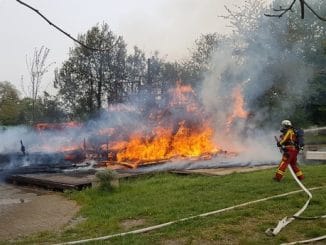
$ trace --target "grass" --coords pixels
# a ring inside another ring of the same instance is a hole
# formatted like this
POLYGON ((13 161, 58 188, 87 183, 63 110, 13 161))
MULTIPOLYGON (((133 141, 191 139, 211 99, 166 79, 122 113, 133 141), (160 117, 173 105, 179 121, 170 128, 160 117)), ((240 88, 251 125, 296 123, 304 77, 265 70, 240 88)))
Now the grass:
MULTIPOLYGON (((225 176, 210 177, 195 175, 183 176, 164 173, 142 176, 135 179, 122 180, 119 188, 109 192, 97 189, 87 189, 82 191, 65 193, 66 196, 76 201, 82 206, 79 215, 88 219, 72 228, 67 228, 59 232, 53 232, 41 233, 11 242, 17 244, 34 244, 76 240, 107 235, 126 231, 120 224, 127 220, 146 220, 140 227, 130 228, 128 230, 154 225, 207 212, 258 199, 299 189, 288 171, 283 182, 277 183, 271 180, 276 169, 271 169, 247 173, 238 173, 225 176)), ((225 212, 220 214, 190 220, 146 233, 111 239, 109 241, 95 242, 89 244, 247 244, 276 244, 310 238, 326 234, 326 220, 296 220, 285 228, 278 236, 272 237, 266 236, 264 232, 267 228, 274 227, 279 219, 291 215, 301 208, 307 199, 304 193, 275 199, 225 212)), ((301 168, 306 176, 304 183, 307 187, 326 186, 326 165, 306 165, 301 168)), ((313 200, 303 215, 307 216, 324 215, 326 208, 326 188, 313 191, 313 200)), ((9 244, 8 240, 2 244, 9 244)))

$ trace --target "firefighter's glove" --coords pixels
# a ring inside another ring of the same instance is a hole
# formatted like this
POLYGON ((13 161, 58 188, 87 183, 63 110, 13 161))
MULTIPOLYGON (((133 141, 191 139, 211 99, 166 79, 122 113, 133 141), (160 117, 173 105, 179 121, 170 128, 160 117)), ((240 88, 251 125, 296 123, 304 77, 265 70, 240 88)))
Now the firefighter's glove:
POLYGON ((278 141, 277 143, 277 147, 281 147, 281 145, 278 141))

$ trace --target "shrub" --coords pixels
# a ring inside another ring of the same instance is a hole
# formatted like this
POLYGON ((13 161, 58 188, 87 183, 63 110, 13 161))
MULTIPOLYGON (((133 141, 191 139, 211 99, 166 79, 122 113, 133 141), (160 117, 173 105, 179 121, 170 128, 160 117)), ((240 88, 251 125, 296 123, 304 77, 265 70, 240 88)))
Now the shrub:
POLYGON ((96 182, 95 186, 101 189, 106 190, 111 190, 118 187, 119 185, 119 184, 116 171, 108 170, 108 169, 106 170, 98 171, 95 176, 96 176, 96 182))

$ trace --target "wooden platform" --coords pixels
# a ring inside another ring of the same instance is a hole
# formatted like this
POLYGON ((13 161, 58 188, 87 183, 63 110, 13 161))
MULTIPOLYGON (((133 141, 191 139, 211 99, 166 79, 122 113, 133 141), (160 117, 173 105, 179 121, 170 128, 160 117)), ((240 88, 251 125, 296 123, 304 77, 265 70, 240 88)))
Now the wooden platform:
POLYGON ((47 189, 56 190, 75 189, 79 190, 92 185, 92 181, 94 180, 95 176, 94 174, 77 176, 61 174, 62 173, 49 173, 47 174, 44 173, 40 174, 32 174, 12 175, 7 178, 7 181, 19 185, 24 185, 42 187, 47 189))
MULTIPOLYGON (((61 191, 69 189, 73 189, 80 190, 87 187, 91 187, 95 180, 96 179, 95 174, 95 170, 90 172, 81 172, 59 173, 48 173, 26 174, 17 174, 9 176, 6 180, 11 183, 18 185, 41 187, 46 189, 55 190, 61 191)), ((133 173, 128 172, 128 173, 121 172, 120 174, 118 171, 117 177, 118 179, 125 178, 130 178, 138 176, 145 174, 137 172, 133 173)))
MULTIPOLYGON (((23 185, 40 187, 52 190, 56 190, 61 191, 68 189, 73 189, 80 190, 87 187, 91 187, 96 181, 95 170, 92 172, 80 172, 58 173, 49 173, 27 174, 18 174, 12 175, 7 178, 7 181, 19 185, 23 185)), ((182 170, 171 170, 166 172, 178 174, 196 174, 209 176, 224 175, 235 173, 247 172, 271 168, 275 168, 275 165, 262 165, 260 166, 234 167, 223 167, 211 169, 204 169, 182 170)), ((153 172, 132 171, 117 171, 117 179, 127 178, 131 178, 143 175, 149 174, 153 174, 153 172)))

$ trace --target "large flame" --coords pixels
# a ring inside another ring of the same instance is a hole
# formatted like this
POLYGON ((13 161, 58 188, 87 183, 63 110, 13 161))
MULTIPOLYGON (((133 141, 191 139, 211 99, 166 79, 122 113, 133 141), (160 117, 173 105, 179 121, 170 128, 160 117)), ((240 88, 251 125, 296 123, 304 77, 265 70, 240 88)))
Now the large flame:
MULTIPOLYGON (((227 134, 236 119, 241 118, 245 118, 249 115, 244 108, 245 103, 240 86, 234 88, 232 95, 232 104, 230 104, 231 113, 227 117, 225 124, 225 132, 215 132, 212 120, 213 116, 206 112, 204 108, 199 101, 196 94, 190 85, 184 85, 179 81, 177 81, 176 87, 168 90, 167 99, 164 106, 158 107, 153 106, 152 110, 147 113, 148 117, 145 119, 141 128, 137 128, 128 124, 114 127, 99 128, 95 134, 92 128, 92 134, 85 138, 81 142, 58 148, 56 150, 64 152, 67 160, 77 161, 83 157, 104 160, 110 163, 118 163, 133 167, 136 167, 140 165, 164 161, 172 159, 182 159, 186 158, 195 159, 206 159, 211 157, 222 151, 222 147, 216 141, 219 137, 227 134)), ((50 129, 52 130, 65 129, 73 127, 82 127, 82 125, 74 122, 63 124, 39 124, 36 128, 39 132, 50 129)), ((113 111, 126 110, 130 113, 134 113, 142 115, 135 109, 126 108, 120 105, 108 111, 113 111)), ((51 148, 50 144, 42 146, 45 148, 51 148)), ((70 142, 77 142, 74 138, 70 142)), ((66 142, 61 145, 67 145, 66 142)))
POLYGON ((132 133, 127 141, 115 143, 121 146, 116 156, 118 162, 131 162, 139 164, 154 161, 179 158, 190 158, 204 156, 217 153, 220 149, 213 139, 214 131, 210 124, 209 120, 204 116, 204 111, 200 106, 197 100, 196 95, 190 85, 182 85, 179 80, 175 88, 169 90, 169 102, 166 109, 161 114, 154 116, 150 115, 157 120, 157 126, 152 129, 149 133, 145 131, 139 131, 132 133), (177 112, 179 121, 172 122, 163 117, 170 111, 176 108, 180 109, 177 112), (183 117, 189 117, 185 120, 183 117))
POLYGON ((173 107, 182 106, 189 112, 193 112, 198 111, 199 107, 195 92, 194 91, 191 86, 192 85, 182 85, 181 81, 179 79, 176 83, 176 87, 172 89, 169 90, 169 96, 170 94, 169 103, 169 107, 173 107))
POLYGON ((233 91, 232 95, 233 103, 233 109, 231 113, 228 117, 226 123, 226 131, 229 132, 232 125, 235 119, 240 118, 245 119, 243 118, 247 118, 248 114, 248 112, 244 109, 245 101, 244 103, 244 98, 242 94, 242 90, 241 86, 236 86, 233 91))
POLYGON ((117 160, 121 162, 140 162, 156 161, 174 158, 197 157, 210 153, 212 154, 218 152, 219 150, 218 146, 213 141, 213 130, 207 126, 192 130, 185 126, 185 121, 180 121, 178 131, 173 135, 171 128, 156 127, 150 135, 145 135, 140 133, 136 133, 130 137, 127 145, 122 145, 123 149, 117 154, 117 160))

